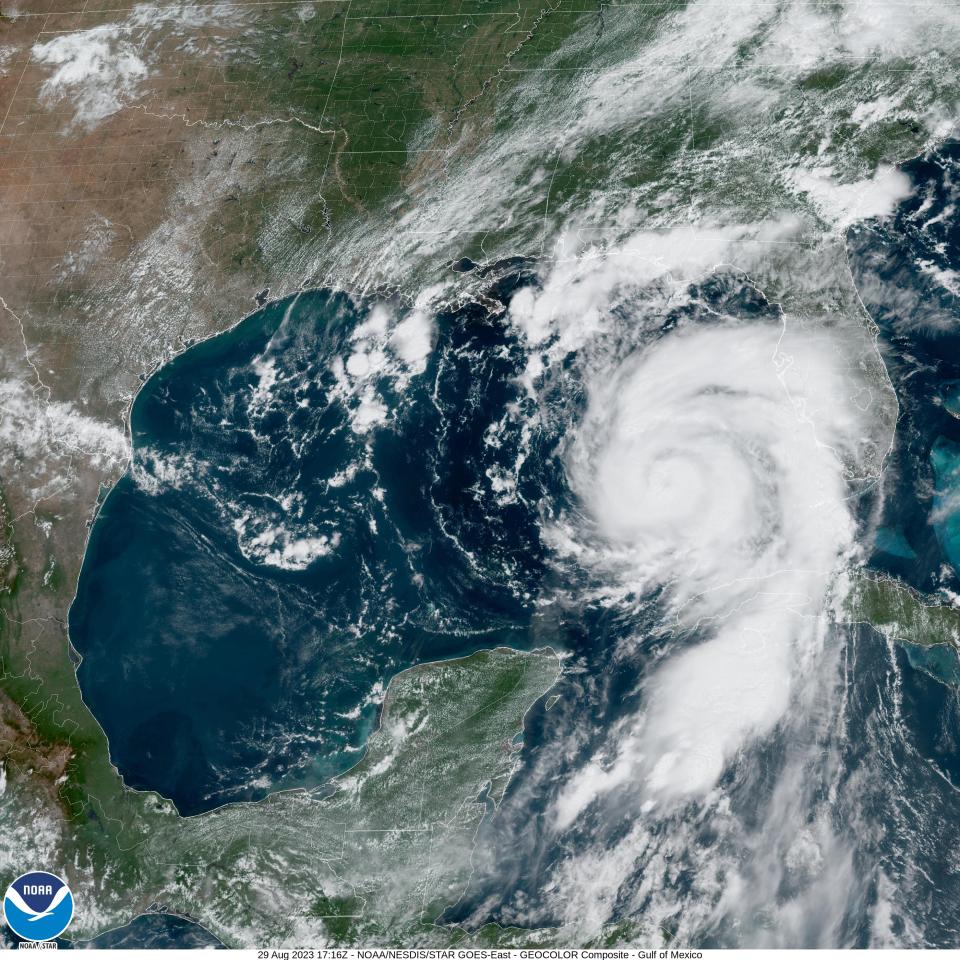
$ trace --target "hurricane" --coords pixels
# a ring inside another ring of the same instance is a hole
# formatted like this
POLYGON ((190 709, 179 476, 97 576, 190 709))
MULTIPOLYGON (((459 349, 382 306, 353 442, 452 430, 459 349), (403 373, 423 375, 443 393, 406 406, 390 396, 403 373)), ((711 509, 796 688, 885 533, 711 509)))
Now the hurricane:
MULTIPOLYGON (((908 16, 869 4, 697 4, 602 8, 554 37, 548 13, 515 21, 505 65, 444 129, 421 117, 409 159, 288 115, 258 133, 332 137, 325 164, 352 213, 339 221, 335 199, 292 193, 269 229, 284 239, 282 283, 271 275, 247 316, 144 373, 129 410, 130 445, 64 400, 36 419, 27 389, 2 387, 18 417, 2 436, 129 469, 97 503, 69 621, 71 664, 124 791, 140 805, 129 818, 151 902, 181 904, 219 870, 211 930, 249 947, 257 935, 325 937, 330 946, 373 942, 742 947, 944 946, 956 942, 960 692, 960 497, 958 150, 945 62, 956 53, 956 9, 934 1, 908 16), (349 197, 351 163, 384 153, 374 178, 403 175, 395 193, 349 197), (197 873, 183 881, 157 848, 167 824, 197 873), (251 878, 243 910, 228 902, 238 870, 251 878), (83 427, 72 446, 64 421, 83 427)), ((175 243, 156 234, 150 256, 169 265, 175 243)), ((345 13, 343 33, 322 50, 353 54, 350 35, 345 13)))
POLYGON ((450 914, 469 924, 492 916, 504 924, 570 926, 582 938, 595 937, 625 916, 642 916, 646 925, 698 943, 829 944, 848 937, 849 912, 865 893, 853 879, 854 844, 833 823, 825 796, 836 789, 846 736, 844 675, 849 638, 838 617, 851 570, 862 561, 861 536, 876 508, 878 475, 890 442, 890 416, 896 408, 870 330, 837 315, 796 316, 766 298, 752 278, 726 262, 715 245, 665 261, 672 237, 638 239, 624 256, 565 265, 515 296, 509 312, 528 349, 527 374, 539 395, 540 417, 557 416, 548 399, 573 368, 582 400, 557 447, 568 491, 544 516, 541 531, 563 585, 551 598, 579 623, 565 708, 555 707, 518 781, 516 799, 488 829, 490 877, 450 914), (583 322, 579 288, 604 307, 583 322), (535 827, 519 811, 535 808, 535 827))
POLYGON ((843 463, 855 461, 862 426, 828 337, 785 338, 781 326, 721 323, 673 332, 624 364, 591 395, 585 418, 567 458, 570 477, 596 530, 595 560, 636 597, 660 588, 664 614, 677 632, 704 635, 704 639, 658 666, 649 679, 650 703, 637 733, 609 771, 585 769, 562 804, 562 820, 570 819, 589 791, 628 779, 651 800, 706 792, 720 778, 725 762, 749 739, 769 732, 788 708, 794 679, 816 655, 823 633, 822 615, 829 584, 853 546, 855 529, 843 463))

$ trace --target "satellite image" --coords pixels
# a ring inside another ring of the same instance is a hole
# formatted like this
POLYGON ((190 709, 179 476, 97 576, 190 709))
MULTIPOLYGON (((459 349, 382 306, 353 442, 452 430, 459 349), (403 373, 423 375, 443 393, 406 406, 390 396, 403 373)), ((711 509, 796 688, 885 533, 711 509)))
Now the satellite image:
POLYGON ((52 941, 63 947, 956 948, 960 942, 960 6, 950 0, 110 0, 0 0, 0 869, 6 945, 52 941))

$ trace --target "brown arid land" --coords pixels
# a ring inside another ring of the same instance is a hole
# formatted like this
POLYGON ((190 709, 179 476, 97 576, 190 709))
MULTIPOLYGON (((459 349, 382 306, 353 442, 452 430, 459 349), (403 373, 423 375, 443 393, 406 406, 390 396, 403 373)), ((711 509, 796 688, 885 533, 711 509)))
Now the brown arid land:
POLYGON ((535 4, 342 2, 129 3, 98 0, 41 0, 0 6, 0 509, 4 521, 0 557, 0 745, 7 795, 22 798, 26 821, 42 813, 66 827, 121 786, 107 759, 105 739, 80 698, 65 624, 97 505, 129 464, 130 448, 127 419, 136 390, 153 370, 193 342, 229 328, 262 301, 329 278, 349 286, 357 265, 332 256, 337 237, 375 218, 389 201, 401 213, 424 183, 442 178, 447 157, 475 149, 517 56, 540 57, 594 11, 535 4))

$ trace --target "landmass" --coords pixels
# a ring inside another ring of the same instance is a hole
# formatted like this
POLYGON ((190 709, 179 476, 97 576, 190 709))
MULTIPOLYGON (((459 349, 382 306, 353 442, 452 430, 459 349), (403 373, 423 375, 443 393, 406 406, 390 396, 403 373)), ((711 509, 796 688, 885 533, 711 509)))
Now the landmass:
POLYGON ((82 940, 122 925, 144 911, 168 912, 195 920, 229 946, 449 941, 456 931, 437 928, 433 922, 462 895, 471 871, 472 844, 481 820, 499 804, 518 760, 525 713, 558 679, 562 661, 549 647, 528 653, 500 648, 456 660, 424 664, 399 673, 388 686, 378 729, 370 736, 363 760, 319 791, 286 791, 253 804, 231 804, 195 817, 181 818, 171 803, 154 794, 114 788, 105 804, 91 797, 85 817, 57 824, 57 790, 76 796, 84 790, 67 746, 43 758, 44 770, 37 770, 38 755, 6 754, 7 788, 22 798, 33 795, 32 804, 0 803, 0 832, 18 840, 18 862, 41 862, 65 876, 78 904, 69 937, 82 940))
MULTIPOLYGON (((0 885, 22 872, 23 863, 60 864, 78 888, 77 933, 82 936, 123 922, 162 894, 161 886, 144 887, 143 863, 134 856, 148 822, 171 815, 161 800, 127 790, 110 761, 107 739, 81 698, 66 624, 90 527, 103 497, 130 464, 128 417, 134 395, 150 372, 195 341, 226 329, 266 299, 301 288, 349 228, 381 214, 389 198, 442 175, 448 151, 470 153, 493 122, 497 98, 596 12, 572 4, 506 3, 418 4, 416 10, 374 0, 359 3, 75 4, 61 0, 0 7, 0 603, 0 885)), ((500 728, 492 723, 488 755, 475 756, 472 773, 490 780, 493 797, 509 775, 505 767, 486 762, 502 748, 500 728)), ((458 794, 443 816, 480 816, 486 807, 458 794)), ((534 670, 508 705, 526 709, 539 695, 534 670)), ((290 823, 291 852, 302 848, 305 825, 290 823)), ((478 740, 484 737, 482 712, 469 728, 478 740)), ((230 943, 237 933, 211 920, 230 943)), ((504 673, 491 666, 490 684, 497 685, 504 673)))
POLYGON ((926 646, 945 644, 960 645, 960 611, 948 606, 925 602, 915 590, 893 578, 872 574, 859 574, 854 581, 846 601, 846 612, 852 620, 866 622, 888 639, 926 646))
MULTIPOLYGON (((331 3, 87 4, 40 0, 0 9, 0 525, 0 884, 18 874, 25 860, 62 869, 77 886, 79 937, 116 925, 141 909, 164 908, 194 916, 230 943, 315 934, 346 942, 377 922, 426 923, 465 883, 460 858, 485 807, 477 796, 487 781, 493 804, 515 758, 503 745, 556 669, 550 655, 493 653, 469 666, 425 666, 394 680, 400 717, 420 702, 430 725, 453 721, 427 689, 403 706, 409 678, 470 676, 476 704, 500 703, 468 723, 473 751, 453 764, 424 814, 410 815, 423 786, 373 771, 369 756, 387 757, 392 739, 383 731, 371 740, 363 786, 350 796, 345 779, 328 801, 292 793, 183 822, 160 797, 128 791, 110 763, 106 738, 80 697, 65 621, 98 503, 129 465, 128 410, 143 378, 190 343, 228 328, 263 298, 326 282, 357 288, 389 287, 412 299, 463 256, 485 264, 505 255, 554 256, 553 242, 566 226, 585 244, 617 241, 618 217, 633 209, 649 229, 778 220, 778 228, 758 239, 764 289, 804 322, 843 316, 868 324, 846 268, 840 235, 855 193, 855 215, 871 215, 870 197, 891 192, 887 167, 944 137, 938 117, 953 115, 957 58, 932 49, 863 50, 840 29, 801 62, 776 45, 778 11, 710 59, 688 25, 685 3, 425 2, 412 11, 388 0, 331 3), (386 906, 416 863, 418 900, 386 906), (444 874, 414 840, 452 855, 457 867, 444 874), (524 663, 515 693, 496 700, 497 683, 524 663), (371 873, 375 842, 398 874, 371 873), (402 797, 403 827, 384 806, 388 796, 402 797), (345 823, 373 824, 347 846, 345 823), (274 880, 294 876, 291 898, 274 880)), ((890 389, 877 358, 874 389, 863 405, 882 404, 890 389)), ((738 236, 735 255, 752 266, 738 236)), ((878 598, 876 617, 893 616, 878 598)))

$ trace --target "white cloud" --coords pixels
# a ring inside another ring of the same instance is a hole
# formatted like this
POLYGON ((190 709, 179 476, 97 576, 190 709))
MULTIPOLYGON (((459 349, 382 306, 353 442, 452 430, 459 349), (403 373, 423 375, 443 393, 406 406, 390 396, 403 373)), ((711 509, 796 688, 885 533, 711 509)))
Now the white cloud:
POLYGON ((439 260, 460 255, 481 237, 484 255, 491 260, 523 253, 554 255, 553 236, 578 224, 601 242, 618 245, 642 226, 664 228, 711 219, 737 220, 739 208, 750 207, 752 219, 775 218, 787 208, 838 231, 856 219, 883 211, 904 189, 900 176, 887 168, 873 173, 866 140, 849 134, 849 123, 865 127, 897 112, 932 137, 948 133, 954 111, 949 88, 939 83, 943 52, 960 53, 960 12, 950 3, 929 3, 904 18, 902 5, 880 2, 821 5, 795 0, 780 4, 746 3, 731 7, 712 0, 696 0, 675 13, 640 24, 635 16, 611 12, 600 41, 592 28, 573 38, 545 66, 503 93, 497 108, 509 133, 488 135, 479 150, 460 151, 460 144, 450 144, 443 175, 416 182, 416 202, 384 232, 383 221, 344 231, 334 252, 324 247, 321 272, 334 261, 373 286, 386 279, 404 288, 412 275, 428 277, 439 260), (808 90, 802 82, 815 70, 832 71, 836 84, 808 90), (706 150, 694 143, 699 125, 688 123, 693 112, 710 131, 706 150), (590 70, 566 70, 575 56, 589 49, 590 70), (576 161, 590 147, 589 177, 578 177, 576 161), (555 173, 564 175, 564 191, 556 190, 555 173), (660 153, 673 137, 678 139, 673 152, 660 153), (905 57, 912 61, 909 73, 898 68, 905 57), (636 175, 638 162, 653 179, 636 175))
POLYGON ((0 384, 0 463, 4 468, 17 470, 19 480, 37 497, 69 484, 70 476, 69 464, 75 458, 109 474, 126 465, 130 455, 129 443, 125 434, 117 427, 84 414, 73 403, 45 401, 21 383, 13 380, 2 380, 0 384))
POLYGON ((34 44, 32 55, 37 62, 56 68, 40 85, 40 99, 49 105, 56 105, 66 99, 71 101, 74 111, 74 122, 78 125, 91 128, 120 109, 122 105, 136 94, 140 83, 148 74, 147 67, 130 41, 124 38, 121 25, 106 24, 85 30, 58 36, 46 42, 34 44))
POLYGON ((679 282, 701 275, 729 256, 733 241, 765 234, 771 228, 737 227, 707 229, 682 226, 663 231, 637 232, 615 248, 605 250, 583 249, 575 231, 563 236, 557 246, 563 252, 557 264, 546 277, 541 289, 522 288, 510 303, 510 319, 533 347, 555 334, 559 338, 549 351, 552 357, 561 356, 586 344, 610 323, 610 306, 623 291, 634 292, 640 287, 664 276, 679 282))
POLYGON ((432 314, 428 309, 420 307, 415 309, 393 329, 390 339, 390 344, 412 373, 420 373, 424 370, 427 358, 432 349, 435 332, 432 314))
POLYGON ((598 796, 631 781, 643 797, 655 802, 704 794, 717 782, 727 762, 741 747, 770 732, 787 711, 796 682, 822 642, 827 591, 853 546, 855 526, 848 503, 847 466, 858 459, 865 430, 838 342, 824 333, 784 331, 770 323, 730 323, 721 327, 695 328, 671 334, 615 371, 593 377, 589 409, 567 458, 568 477, 594 524, 579 531, 568 522, 556 531, 558 547, 599 568, 620 594, 643 595, 659 587, 682 635, 702 637, 670 656, 647 680, 644 712, 614 738, 616 747, 575 776, 556 804, 557 825, 563 829, 598 796))
POLYGON ((851 183, 841 183, 834 177, 831 168, 793 171, 790 179, 799 192, 806 194, 819 214, 835 229, 844 229, 859 220, 889 215, 898 203, 910 195, 912 187, 909 177, 897 168, 888 165, 879 167, 871 178, 851 183))
POLYGON ((237 536, 239 548, 246 558, 254 562, 287 570, 304 570, 316 560, 330 555, 338 547, 341 537, 336 531, 329 535, 316 532, 308 525, 301 525, 301 529, 293 529, 266 514, 258 515, 246 510, 240 517, 234 520, 233 527, 237 536))

